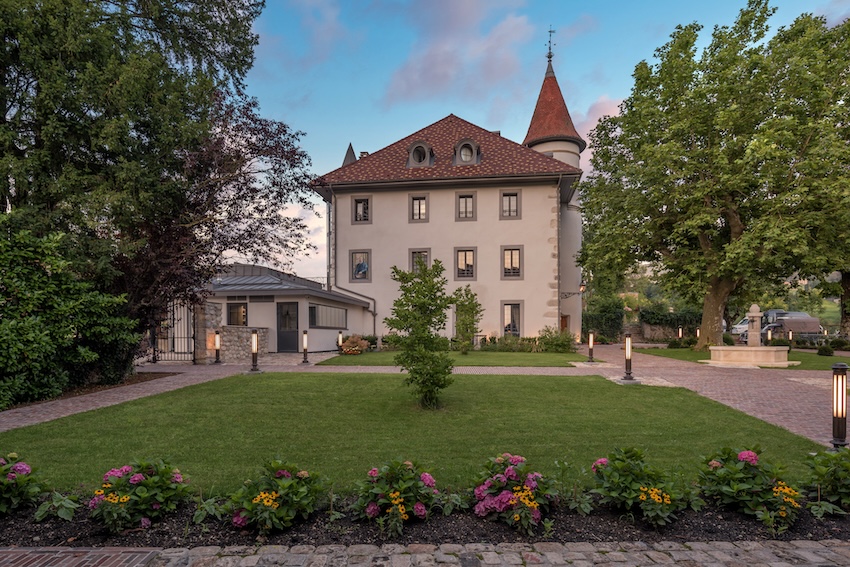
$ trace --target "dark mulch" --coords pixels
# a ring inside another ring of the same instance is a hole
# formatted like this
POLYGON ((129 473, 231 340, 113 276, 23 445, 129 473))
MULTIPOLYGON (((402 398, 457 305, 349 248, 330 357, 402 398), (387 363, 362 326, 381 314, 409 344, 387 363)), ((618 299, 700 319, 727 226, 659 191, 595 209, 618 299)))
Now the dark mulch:
POLYGON ((194 505, 182 506, 175 514, 145 530, 138 529, 115 535, 89 520, 82 508, 71 523, 52 517, 41 523, 33 522, 33 510, 17 512, 0 520, 0 545, 12 546, 137 547, 185 547, 216 546, 364 544, 410 543, 487 543, 553 541, 557 542, 690 541, 795 540, 850 539, 850 520, 841 517, 819 521, 804 510, 792 530, 774 537, 754 518, 708 506, 699 512, 687 511, 680 513, 678 521, 664 528, 656 529, 609 510, 598 510, 587 517, 559 509, 549 516, 555 520, 553 533, 547 537, 530 537, 515 531, 503 524, 483 520, 470 513, 457 513, 447 517, 435 516, 425 522, 417 522, 406 526, 403 537, 395 539, 385 538, 373 523, 353 520, 350 515, 331 521, 328 512, 321 512, 285 532, 259 537, 254 533, 234 528, 229 523, 212 520, 196 526, 192 520, 194 505))

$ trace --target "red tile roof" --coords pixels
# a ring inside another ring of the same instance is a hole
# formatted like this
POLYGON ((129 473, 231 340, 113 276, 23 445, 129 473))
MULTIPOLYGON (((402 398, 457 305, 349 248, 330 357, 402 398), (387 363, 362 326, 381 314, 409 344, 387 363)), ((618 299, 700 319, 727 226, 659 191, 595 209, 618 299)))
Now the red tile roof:
POLYGON ((330 185, 388 182, 476 179, 497 177, 528 176, 555 174, 579 175, 581 170, 500 136, 453 115, 450 115, 388 146, 327 174, 317 180, 316 185, 330 185), (468 139, 478 144, 481 153, 479 162, 471 165, 453 165, 453 155, 458 142, 468 139), (420 167, 408 167, 408 159, 411 146, 420 141, 432 147, 435 157, 433 165, 420 167))
POLYGON ((537 143, 554 140, 568 140, 578 143, 582 152, 586 147, 586 143, 579 135, 575 128, 561 92, 550 61, 526 137, 522 144, 526 146, 531 146, 537 143))

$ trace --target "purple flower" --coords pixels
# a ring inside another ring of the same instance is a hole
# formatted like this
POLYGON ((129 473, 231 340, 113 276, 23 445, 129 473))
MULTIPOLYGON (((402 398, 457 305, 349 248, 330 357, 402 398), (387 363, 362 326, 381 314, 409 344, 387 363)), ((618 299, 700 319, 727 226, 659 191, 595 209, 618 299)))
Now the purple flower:
POLYGON ((248 525, 248 519, 240 514, 245 510, 239 510, 234 513, 232 518, 232 522, 234 526, 240 527, 244 527, 248 525))
POLYGON ((12 481, 14 481, 15 480, 17 475, 15 473, 11 472, 7 474, 7 480, 12 481))
POLYGON ((132 466, 128 465, 127 465, 120 467, 121 476, 131 473, 133 470, 132 466))
POLYGON ((380 512, 380 507, 376 502, 372 501, 367 505, 365 510, 366 514, 369 518, 374 518, 378 516, 380 512))
POLYGON ((280 469, 282 470, 278 470, 275 474, 276 478, 282 478, 280 477, 291 478, 291 475, 292 476, 290 472, 284 469, 280 469))
POLYGON ((487 496, 487 492, 490 487, 490 483, 489 478, 484 484, 480 485, 474 489, 474 494, 477 500, 481 501, 487 496))
POLYGON ((434 488, 435 484, 434 478, 427 472, 423 472, 420 476, 420 479, 426 487, 430 488, 434 488))
POLYGON ((11 466, 11 470, 17 474, 22 475, 29 474, 31 471, 31 467, 24 462, 18 462, 11 466))
POLYGON ((176 483, 178 484, 183 482, 183 478, 181 473, 177 472, 173 474, 171 480, 172 483, 176 483))
POLYGON ((517 455, 512 455, 509 460, 512 465, 517 465, 525 461, 525 458, 521 456, 517 455))
POLYGON ((541 518, 541 513, 539 509, 537 508, 533 508, 531 514, 533 523, 535 524, 539 523, 539 522, 541 518))
POLYGON ((0 466, 5 466, 7 463, 6 459, 0 458, 0 466))
POLYGON ((379 471, 377 468, 373 468, 369 470, 367 474, 369 476, 374 478, 379 476, 379 471))
POLYGON ((104 474, 103 479, 103 483, 109 482, 110 477, 112 477, 119 478, 123 476, 120 470, 118 469, 114 469, 114 468, 104 474))
POLYGON ((152 509, 157 510, 161 508, 161 505, 157 502, 153 502, 151 506, 152 509))
POLYGON ((438 489, 434 488, 436 489, 433 489, 433 493, 434 495, 438 495, 440 493, 438 489))
POLYGON ((603 458, 598 459, 593 463, 592 467, 591 467, 594 473, 599 471, 597 470, 607 466, 608 464, 608 459, 603 457, 603 458))
POLYGON ((747 462, 752 465, 756 465, 758 462, 758 456, 755 452, 748 450, 738 453, 738 460, 747 462))
POLYGON ((503 512, 510 507, 510 502, 513 498, 513 492, 506 490, 504 490, 494 499, 493 504, 494 507, 497 512, 503 512))
POLYGON ((95 496, 89 501, 88 506, 90 509, 94 509, 105 499, 105 495, 99 495, 95 496))
POLYGON ((519 480, 519 476, 513 466, 508 466, 505 470, 505 476, 509 479, 514 481, 519 480))
POLYGON ((536 490, 538 486, 534 476, 530 473, 526 478, 524 485, 530 490, 536 490))
POLYGON ((131 484, 135 485, 140 483, 144 481, 145 479, 144 475, 141 473, 137 473, 130 477, 129 482, 131 484))
POLYGON ((143 517, 141 520, 140 524, 142 529, 146 529, 150 528, 151 524, 151 520, 149 518, 143 517))
POLYGON ((414 513, 418 518, 424 519, 427 515, 427 510, 425 506, 422 502, 417 502, 414 506, 414 513))
POLYGON ((506 476, 502 474, 497 474, 492 477, 492 479, 502 484, 506 484, 507 480, 506 476))
POLYGON ((490 512, 494 510, 494 504, 495 498, 491 495, 487 495, 485 498, 476 504, 473 510, 475 514, 481 517, 487 516, 490 512))

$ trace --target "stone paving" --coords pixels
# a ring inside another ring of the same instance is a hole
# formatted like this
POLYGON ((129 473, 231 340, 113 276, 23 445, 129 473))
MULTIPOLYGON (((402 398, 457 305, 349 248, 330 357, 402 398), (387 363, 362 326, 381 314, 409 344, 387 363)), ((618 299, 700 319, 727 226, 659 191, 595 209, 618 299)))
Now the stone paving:
MULTIPOLYGON (((483 567, 507 565, 602 565, 631 566, 664 564, 718 566, 850 565, 850 541, 826 541, 694 542, 690 543, 664 542, 652 544, 640 542, 604 543, 471 544, 355 546, 273 546, 228 548, 210 547, 187 549, 97 548, 0 548, 0 566, 119 567, 251 567, 261 565, 285 565, 295 567, 431 567, 448 563, 453 567, 483 567)), ((831 435, 831 372, 717 367, 634 353, 632 374, 643 385, 685 388, 828 446, 831 435)), ((0 412, 0 431, 6 431, 249 371, 238 364, 197 365, 159 363, 138 368, 139 372, 176 373, 169 377, 71 398, 0 412)), ((623 374, 622 353, 619 345, 595 347, 594 358, 605 362, 581 363, 572 368, 456 367, 457 374, 498 374, 571 376, 597 374, 618 383, 623 374)), ((261 359, 261 372, 400 372, 396 367, 338 367, 313 365, 334 354, 310 354, 310 364, 302 364, 302 355, 270 355, 261 359)))

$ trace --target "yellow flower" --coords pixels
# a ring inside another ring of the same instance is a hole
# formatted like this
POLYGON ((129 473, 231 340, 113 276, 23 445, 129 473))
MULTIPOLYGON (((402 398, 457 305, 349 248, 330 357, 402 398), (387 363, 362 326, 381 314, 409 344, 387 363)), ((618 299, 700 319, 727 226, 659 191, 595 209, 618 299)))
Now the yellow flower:
POLYGON ((130 497, 126 495, 120 498, 120 502, 125 503, 129 501, 130 499, 130 497))
POLYGON ((402 514, 402 520, 406 521, 407 520, 409 519, 409 516, 406 514, 402 514))
POLYGON ((783 511, 780 511, 779 514, 780 517, 785 517, 787 516, 787 512, 783 511))
POLYGON ((94 495, 102 495, 104 494, 104 490, 95 490, 94 493, 94 495))
POLYGON ((404 506, 403 505, 399 505, 398 508, 400 514, 405 515, 406 510, 404 506))
POLYGON ((520 516, 517 514, 515 514, 513 518, 515 522, 520 520, 520 516))
POLYGON ((278 502, 274 502, 272 505, 273 510, 278 508, 280 504, 278 502))
POLYGON ((105 488, 110 488, 112 487, 111 483, 104 483, 103 485, 102 483, 102 488, 107 489, 105 488))

